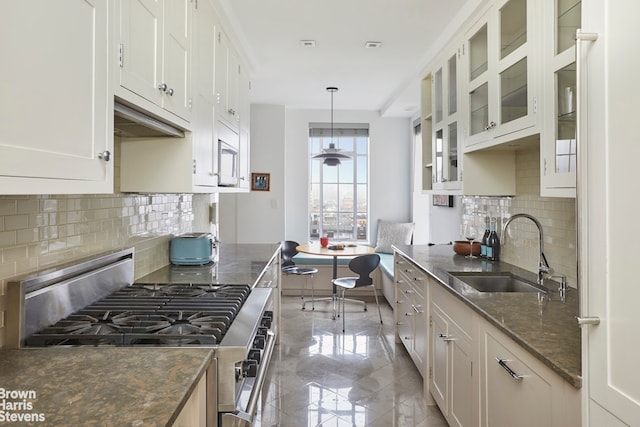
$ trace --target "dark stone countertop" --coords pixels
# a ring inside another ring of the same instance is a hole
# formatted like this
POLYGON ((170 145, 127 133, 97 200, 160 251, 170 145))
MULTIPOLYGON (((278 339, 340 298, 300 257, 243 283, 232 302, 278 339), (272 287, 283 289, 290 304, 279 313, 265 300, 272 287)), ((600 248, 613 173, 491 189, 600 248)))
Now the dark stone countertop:
POLYGON ((273 244, 218 244, 218 257, 215 263, 202 266, 186 266, 168 265, 159 269, 136 280, 140 284, 243 284, 254 285, 266 266, 279 248, 279 243, 273 244))
POLYGON ((507 335, 568 382, 574 387, 580 388, 582 384, 581 371, 581 334, 575 318, 578 313, 578 295, 575 289, 569 288, 564 302, 560 300, 556 283, 548 281, 546 284, 550 291, 547 298, 540 300, 537 293, 529 293, 479 292, 452 276, 447 272, 510 272, 536 283, 536 274, 503 262, 493 262, 478 258, 470 260, 458 255, 454 254, 451 246, 397 245, 393 247, 400 253, 413 260, 416 265, 436 279, 442 286, 507 335))
POLYGON ((62 348, 50 348, 8 349, 0 350, 0 395, 4 394, 4 416, 9 412, 17 414, 42 414, 44 421, 30 423, 5 421, 7 425, 34 426, 167 426, 173 423, 212 359, 211 349, 70 347, 62 348), (8 390, 31 392, 36 398, 25 400, 31 406, 16 410, 7 409, 7 403, 22 402, 22 398, 7 398, 8 390))

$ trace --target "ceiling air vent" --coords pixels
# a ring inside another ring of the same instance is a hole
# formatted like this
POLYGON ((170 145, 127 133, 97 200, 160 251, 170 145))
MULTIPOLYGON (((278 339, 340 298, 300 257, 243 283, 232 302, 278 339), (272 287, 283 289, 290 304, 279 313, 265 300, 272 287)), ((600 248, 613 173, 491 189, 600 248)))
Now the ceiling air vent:
POLYGON ((365 47, 367 49, 375 49, 380 47, 382 43, 377 41, 369 41, 365 42, 365 47))

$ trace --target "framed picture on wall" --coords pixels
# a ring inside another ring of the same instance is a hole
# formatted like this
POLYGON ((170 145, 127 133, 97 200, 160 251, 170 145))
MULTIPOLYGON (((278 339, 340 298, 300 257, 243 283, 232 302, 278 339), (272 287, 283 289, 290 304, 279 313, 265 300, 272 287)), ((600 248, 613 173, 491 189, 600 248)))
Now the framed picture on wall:
POLYGON ((269 191, 270 187, 270 173, 251 173, 251 191, 269 191))

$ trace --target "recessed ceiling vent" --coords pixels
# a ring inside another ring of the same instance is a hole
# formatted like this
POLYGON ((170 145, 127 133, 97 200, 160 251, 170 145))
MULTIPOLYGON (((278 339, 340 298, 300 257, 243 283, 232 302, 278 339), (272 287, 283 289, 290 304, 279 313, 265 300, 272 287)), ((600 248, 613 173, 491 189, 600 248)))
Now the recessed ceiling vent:
POLYGON ((377 41, 367 41, 364 47, 367 49, 376 49, 380 47, 382 43, 377 41))
POLYGON ((301 46, 305 48, 315 48, 316 46, 316 41, 314 40, 301 40, 300 43, 301 46))

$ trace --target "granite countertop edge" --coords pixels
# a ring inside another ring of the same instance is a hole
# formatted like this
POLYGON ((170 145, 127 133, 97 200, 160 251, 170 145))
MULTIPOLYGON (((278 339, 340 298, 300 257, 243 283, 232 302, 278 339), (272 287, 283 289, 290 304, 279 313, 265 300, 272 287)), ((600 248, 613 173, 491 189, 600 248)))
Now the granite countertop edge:
MULTIPOLYGON (((566 325, 562 324, 540 330, 522 327, 524 323, 536 324, 550 321, 545 315, 534 312, 530 308, 538 294, 494 293, 479 293, 448 273, 447 271, 510 272, 535 282, 535 274, 506 263, 481 260, 471 262, 458 255, 454 255, 450 247, 419 245, 393 245, 394 250, 412 261, 415 265, 428 274, 440 285, 513 340, 575 388, 581 388, 582 384, 580 350, 580 332, 576 322, 566 325), (509 310, 517 311, 518 322, 512 321, 514 316, 509 317, 509 310)), ((545 302, 545 308, 550 307, 551 316, 560 316, 564 324, 577 315, 577 292, 570 289, 565 302, 560 303, 558 293, 550 288, 549 300, 545 302)))
MULTIPOLYGON (((45 348, 0 349, 0 387, 5 390, 29 391, 35 393, 35 398, 27 400, 32 404, 28 410, 11 411, 18 414, 33 413, 44 417, 43 421, 24 424, 51 426, 76 425, 94 426, 103 425, 134 425, 140 427, 170 426, 174 423, 200 380, 212 363, 214 350, 203 348, 146 348, 49 347, 45 348)), ((7 398, 8 403, 16 399, 7 398)))

